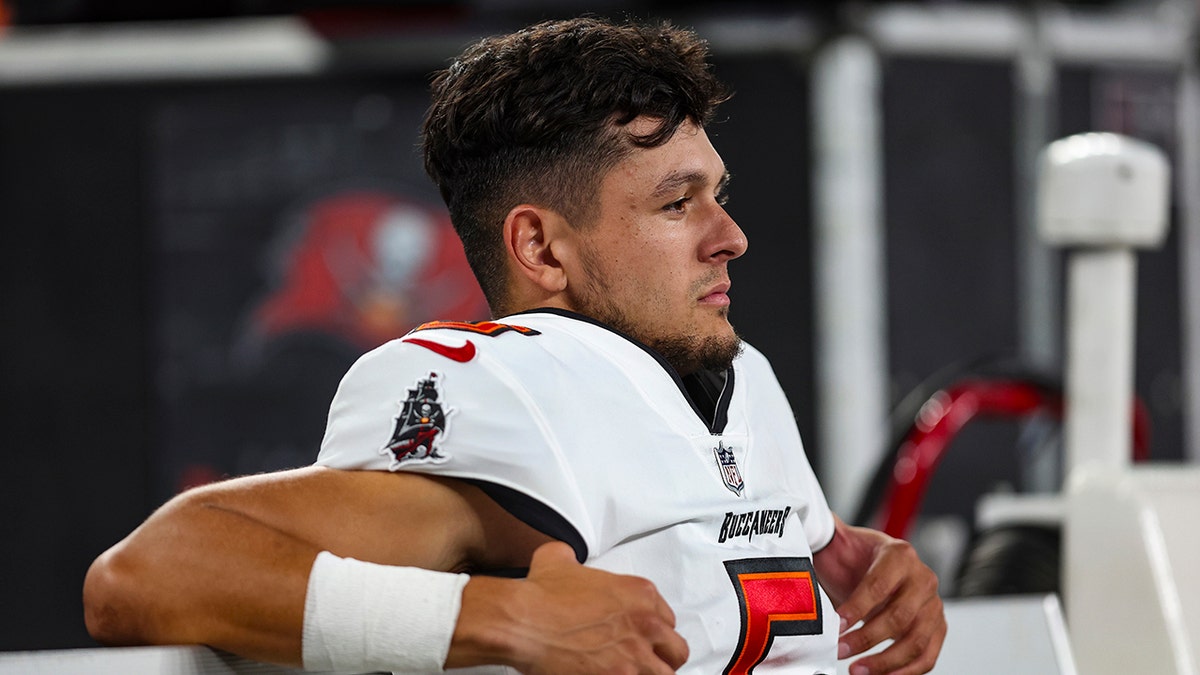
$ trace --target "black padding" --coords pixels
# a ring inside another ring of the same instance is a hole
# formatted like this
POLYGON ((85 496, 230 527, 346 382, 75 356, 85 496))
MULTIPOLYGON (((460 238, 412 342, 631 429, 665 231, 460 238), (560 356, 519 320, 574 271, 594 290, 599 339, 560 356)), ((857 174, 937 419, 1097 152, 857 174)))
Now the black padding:
POLYGON ((1000 527, 983 532, 975 540, 959 571, 955 594, 958 597, 1061 593, 1060 560, 1061 533, 1057 527, 1022 525, 1000 527))

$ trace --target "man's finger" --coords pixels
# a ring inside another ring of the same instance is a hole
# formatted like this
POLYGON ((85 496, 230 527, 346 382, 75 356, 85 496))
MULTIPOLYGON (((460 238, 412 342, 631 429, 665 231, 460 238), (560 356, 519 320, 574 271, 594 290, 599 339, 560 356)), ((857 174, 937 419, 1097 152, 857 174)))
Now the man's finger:
POLYGON ((868 617, 871 613, 885 603, 903 582, 906 569, 903 565, 891 560, 896 554, 891 552, 886 552, 879 557, 866 573, 861 581, 848 598, 837 610, 842 622, 843 631, 868 617))
POLYGON ((687 661, 689 654, 689 648, 685 639, 674 630, 672 626, 658 621, 651 621, 641 627, 642 633, 651 644, 654 652, 659 658, 673 669, 678 669, 687 661))
POLYGON ((534 551, 531 561, 531 567, 538 567, 548 564, 579 564, 575 556, 572 548, 564 542, 556 541, 543 544, 534 551))
POLYGON ((655 610, 657 615, 672 629, 676 627, 676 615, 664 598, 656 593, 656 605, 655 610))
POLYGON ((909 584, 904 584, 888 599, 869 613, 862 626, 843 635, 839 641, 839 659, 862 653, 889 638, 898 640, 909 634, 925 606, 931 599, 924 591, 909 584))
POLYGON ((851 665, 850 672, 855 673, 857 668, 864 667, 871 673, 887 673, 891 675, 919 675, 929 672, 934 665, 946 635, 947 627, 943 617, 943 612, 941 600, 934 597, 922 611, 922 616, 929 620, 919 621, 914 624, 913 630, 879 653, 863 658, 851 665))

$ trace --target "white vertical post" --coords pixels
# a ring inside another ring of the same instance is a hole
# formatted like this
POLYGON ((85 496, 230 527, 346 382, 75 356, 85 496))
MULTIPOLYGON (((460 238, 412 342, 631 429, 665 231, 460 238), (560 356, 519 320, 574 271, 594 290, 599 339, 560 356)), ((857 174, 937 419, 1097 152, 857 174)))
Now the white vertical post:
MULTIPOLYGON (((1111 639, 1101 639, 1112 617, 1105 617, 1096 625, 1097 598, 1109 598, 1110 577, 1096 578, 1089 557, 1103 554, 1089 549, 1098 545, 1113 547, 1098 538, 1088 519, 1076 517, 1085 506, 1080 478, 1100 471, 1112 476, 1128 475, 1130 460, 1135 310, 1136 265, 1134 248, 1160 246, 1166 235, 1170 180, 1166 157, 1160 150, 1144 142, 1114 134, 1091 133, 1069 137, 1050 144, 1041 158, 1038 197, 1038 230, 1050 245, 1068 247, 1068 309, 1066 371, 1066 466, 1070 490, 1062 572, 1071 634, 1084 671, 1096 673, 1096 656, 1111 639)), ((1125 538, 1120 545, 1139 546, 1125 538)))
POLYGON ((1134 291, 1136 284, 1136 257, 1131 248, 1112 248, 1072 251, 1068 265, 1068 320, 1066 384, 1066 467, 1077 467, 1090 460, 1117 467, 1130 464, 1131 418, 1134 363, 1134 291))
POLYGON ((879 82, 879 60, 871 44, 862 38, 844 37, 829 44, 819 53, 813 68, 814 218, 815 298, 817 322, 816 362, 822 477, 832 507, 844 513, 853 509, 881 454, 888 406, 884 279, 879 82))
POLYGON ((1086 463, 1096 462, 1119 468, 1130 463, 1136 268, 1134 248, 1159 247, 1166 235, 1170 172, 1163 152, 1145 142, 1114 134, 1089 133, 1058 140, 1047 147, 1039 167, 1038 220, 1040 232, 1049 244, 1071 248, 1068 257, 1068 310, 1066 370, 1066 444, 1067 474, 1086 463))

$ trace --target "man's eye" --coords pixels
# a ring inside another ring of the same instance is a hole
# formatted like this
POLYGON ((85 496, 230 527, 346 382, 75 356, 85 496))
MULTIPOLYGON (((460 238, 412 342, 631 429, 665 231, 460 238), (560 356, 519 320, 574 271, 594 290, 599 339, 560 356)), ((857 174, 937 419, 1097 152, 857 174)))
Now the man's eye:
POLYGON ((684 212, 686 205, 691 199, 691 197, 685 197, 670 203, 663 207, 665 211, 674 212, 684 212))

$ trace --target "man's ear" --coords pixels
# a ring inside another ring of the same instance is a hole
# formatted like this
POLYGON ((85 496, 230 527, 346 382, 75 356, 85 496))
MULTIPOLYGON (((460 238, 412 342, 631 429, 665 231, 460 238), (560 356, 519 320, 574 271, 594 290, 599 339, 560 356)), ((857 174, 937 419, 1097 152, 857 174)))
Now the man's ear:
POLYGON ((503 228, 504 241, 509 257, 514 261, 515 273, 521 278, 529 280, 546 293, 557 293, 566 289, 567 279, 559 253, 564 251, 569 224, 558 214, 550 209, 524 204, 513 208, 506 218, 503 228))

